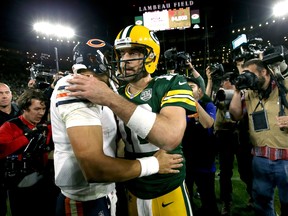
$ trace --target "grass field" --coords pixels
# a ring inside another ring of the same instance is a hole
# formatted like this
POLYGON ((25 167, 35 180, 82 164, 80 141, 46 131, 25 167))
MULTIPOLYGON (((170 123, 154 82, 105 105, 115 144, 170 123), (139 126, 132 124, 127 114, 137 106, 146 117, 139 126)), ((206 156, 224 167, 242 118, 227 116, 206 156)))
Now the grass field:
MULTIPOLYGON (((231 212, 231 216, 253 216, 255 215, 253 210, 252 209, 247 207, 247 203, 249 198, 247 193, 246 190, 245 184, 240 180, 239 174, 237 168, 237 160, 235 159, 233 174, 232 180, 233 188, 233 193, 232 198, 233 200, 231 212)), ((220 192, 219 181, 219 177, 216 173, 215 190, 218 203, 219 211, 221 210, 221 202, 219 198, 220 192)), ((280 216, 279 211, 280 213, 279 208, 280 210, 278 195, 276 189, 275 198, 275 207, 276 211, 280 216)), ((194 197, 194 201, 197 207, 201 206, 200 205, 200 200, 195 195, 194 197)), ((219 172, 219 168, 216 172, 217 173, 219 172)), ((196 192, 195 190, 194 193, 196 192)))
MULTIPOLYGON (((252 209, 247 208, 248 196, 246 189, 245 184, 240 180, 239 175, 237 168, 237 162, 235 159, 233 174, 232 180, 233 188, 233 195, 232 197, 233 201, 232 208, 232 212, 231 216, 254 216, 254 213, 252 209)), ((219 183, 219 178, 217 174, 216 173, 215 186, 216 196, 217 198, 219 210, 221 210, 221 203, 219 197, 220 192, 219 183)), ((279 206, 279 201, 277 192, 276 190, 275 197, 275 207, 276 211, 280 216, 279 211, 280 207, 279 206)), ((200 199, 195 196, 194 197, 194 201, 197 207, 201 206, 200 205, 200 199)), ((11 214, 9 208, 9 203, 7 203, 8 205, 8 212, 7 216, 11 216, 11 214)), ((216 172, 217 173, 219 172, 219 168, 216 172)), ((206 215, 209 216, 214 216, 212 215, 206 215)))

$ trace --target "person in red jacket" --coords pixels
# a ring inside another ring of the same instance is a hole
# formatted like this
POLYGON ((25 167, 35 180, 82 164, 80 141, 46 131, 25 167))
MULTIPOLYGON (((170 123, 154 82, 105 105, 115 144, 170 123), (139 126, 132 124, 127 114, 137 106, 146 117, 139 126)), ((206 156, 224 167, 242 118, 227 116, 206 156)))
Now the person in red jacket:
POLYGON ((0 159, 6 159, 6 179, 7 185, 11 212, 13 216, 22 215, 45 215, 50 216, 54 214, 55 208, 57 188, 54 184, 53 177, 47 169, 49 161, 48 154, 51 149, 52 143, 52 135, 51 126, 43 117, 46 110, 47 98, 40 89, 27 89, 19 98, 17 102, 20 109, 22 110, 23 114, 4 123, 0 128, 0 159), (45 202, 41 197, 45 196, 45 202))

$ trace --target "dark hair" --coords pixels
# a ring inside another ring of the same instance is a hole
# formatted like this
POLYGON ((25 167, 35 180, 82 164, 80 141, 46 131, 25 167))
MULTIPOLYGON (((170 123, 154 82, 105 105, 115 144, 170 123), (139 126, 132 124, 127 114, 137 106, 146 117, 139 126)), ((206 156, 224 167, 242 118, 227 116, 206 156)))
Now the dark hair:
POLYGON ((48 100, 44 93, 39 89, 27 89, 21 94, 17 101, 17 103, 19 107, 21 110, 25 110, 29 108, 30 107, 32 103, 32 99, 38 100, 42 103, 45 103, 46 107, 48 103, 48 100))
POLYGON ((258 72, 259 70, 259 72, 263 70, 264 69, 268 69, 265 63, 261 60, 257 58, 252 58, 254 59, 247 60, 244 64, 243 66, 244 68, 249 66, 252 65, 256 65, 257 69, 258 72))

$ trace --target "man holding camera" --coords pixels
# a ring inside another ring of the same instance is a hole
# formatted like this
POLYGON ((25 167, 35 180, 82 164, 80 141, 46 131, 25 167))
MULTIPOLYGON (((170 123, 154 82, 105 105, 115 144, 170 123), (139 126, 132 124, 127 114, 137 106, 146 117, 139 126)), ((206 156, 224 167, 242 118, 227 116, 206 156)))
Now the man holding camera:
POLYGON ((288 215, 288 198, 287 194, 288 188, 288 174, 287 170, 288 164, 288 146, 287 142, 288 134, 288 116, 285 115, 288 111, 287 104, 287 97, 286 90, 288 86, 288 80, 277 80, 273 73, 262 60, 256 59, 250 59, 244 63, 243 67, 244 71, 241 75, 241 83, 236 83, 236 89, 230 104, 229 111, 234 120, 240 120, 244 115, 246 111, 248 115, 249 131, 251 141, 253 145, 252 153, 253 155, 252 165, 253 175, 253 187, 252 194, 254 201, 254 205, 256 216, 275 216, 276 214, 274 207, 274 194, 277 186, 281 208, 281 215, 288 215))
POLYGON ((49 162, 51 162, 48 157, 49 147, 53 148, 51 127, 43 118, 46 111, 47 98, 40 89, 28 89, 20 96, 17 102, 19 107, 24 112, 20 116, 7 121, 0 127, 0 158, 6 160, 5 179, 7 185, 11 212, 13 216, 28 215, 32 216, 45 215, 49 216, 54 215, 56 198, 58 190, 54 184, 53 175, 50 169, 49 162), (45 201, 42 200, 45 196, 45 201))
POLYGON ((234 91, 235 87, 231 80, 231 74, 232 73, 228 72, 223 75, 220 88, 217 92, 214 102, 217 108, 216 117, 214 125, 215 134, 218 147, 219 156, 220 172, 220 177, 219 181, 220 185, 220 197, 222 204, 221 215, 230 215, 232 204, 232 180, 233 172, 234 156, 237 155, 237 149, 239 145, 238 138, 238 122, 231 119, 229 111, 229 105, 230 101, 228 97, 234 91))

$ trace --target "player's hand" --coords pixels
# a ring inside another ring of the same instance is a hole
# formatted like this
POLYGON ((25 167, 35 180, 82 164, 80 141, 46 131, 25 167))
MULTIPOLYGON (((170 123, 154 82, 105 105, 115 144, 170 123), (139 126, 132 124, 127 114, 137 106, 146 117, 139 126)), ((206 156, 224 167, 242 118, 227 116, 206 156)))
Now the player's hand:
POLYGON ((87 76, 79 74, 75 74, 72 78, 67 80, 67 82, 71 84, 65 88, 71 92, 67 94, 70 96, 78 97, 87 99, 93 103, 101 105, 106 105, 110 102, 110 98, 109 94, 115 94, 109 86, 104 82, 92 76, 87 76))
POLYGON ((179 169, 180 168, 183 166, 183 156, 179 154, 170 154, 165 151, 160 149, 160 150, 155 153, 154 156, 158 159, 159 165, 159 172, 157 173, 164 174, 178 173, 180 172, 179 169))

